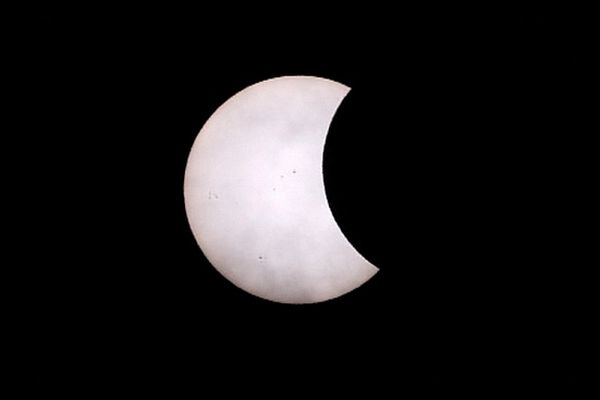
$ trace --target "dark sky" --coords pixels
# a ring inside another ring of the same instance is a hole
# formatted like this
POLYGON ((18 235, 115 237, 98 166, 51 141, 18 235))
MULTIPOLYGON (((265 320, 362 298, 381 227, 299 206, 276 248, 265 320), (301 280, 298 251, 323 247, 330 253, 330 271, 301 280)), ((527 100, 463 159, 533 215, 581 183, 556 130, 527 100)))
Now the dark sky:
POLYGON ((26 338, 31 344, 31 387, 43 389, 77 380, 85 391, 114 386, 148 390, 184 387, 200 394, 220 378, 232 379, 223 392, 242 387, 268 393, 274 380, 291 390, 308 394, 361 392, 377 399, 379 391, 399 396, 414 387, 420 390, 535 385, 577 388, 589 373, 580 364, 589 323, 586 308, 591 296, 582 249, 591 242, 574 223, 582 219, 591 160, 586 127, 590 28, 583 11, 541 10, 496 13, 453 10, 416 10, 353 6, 327 9, 315 4, 260 9, 232 4, 186 10, 33 10, 10 34, 19 53, 15 78, 20 93, 17 103, 26 105, 23 146, 36 162, 22 168, 40 184, 30 204, 45 221, 41 232, 32 225, 33 236, 50 240, 29 239, 28 246, 58 261, 30 269, 31 294, 24 303, 30 315, 26 338), (326 146, 324 168, 327 191, 335 217, 353 245, 383 271, 357 291, 325 304, 289 306, 262 301, 235 288, 208 265, 187 227, 182 194, 183 174, 189 149, 203 123, 221 103, 245 86, 271 77, 294 74, 323 76, 353 87, 335 116, 326 146))

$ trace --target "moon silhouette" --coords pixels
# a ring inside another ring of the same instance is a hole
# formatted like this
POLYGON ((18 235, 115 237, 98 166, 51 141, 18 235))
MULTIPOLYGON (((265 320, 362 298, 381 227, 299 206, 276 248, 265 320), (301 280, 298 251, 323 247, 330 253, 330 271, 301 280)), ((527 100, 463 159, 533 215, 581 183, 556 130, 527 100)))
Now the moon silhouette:
POLYGON ((203 126, 192 147, 185 172, 184 193, 186 211, 191 229, 206 258, 223 276, 238 287, 261 298, 282 303, 315 303, 338 297, 360 286, 379 270, 359 254, 346 239, 334 219, 327 201, 322 170, 324 145, 331 120, 350 88, 335 81, 310 76, 287 76, 259 82, 239 92, 224 103, 203 126))

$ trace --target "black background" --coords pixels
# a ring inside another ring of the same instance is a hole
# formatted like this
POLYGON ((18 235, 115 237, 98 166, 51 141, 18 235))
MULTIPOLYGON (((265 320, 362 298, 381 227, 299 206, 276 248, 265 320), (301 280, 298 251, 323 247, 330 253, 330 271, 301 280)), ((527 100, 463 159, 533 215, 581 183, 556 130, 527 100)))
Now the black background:
POLYGON ((27 256, 41 255, 48 263, 31 262, 27 268, 26 326, 30 372, 29 386, 49 391, 56 386, 84 392, 116 388, 133 392, 185 390, 202 395, 215 386, 224 393, 285 393, 322 394, 363 393, 370 396, 459 387, 483 393, 516 386, 577 388, 589 375, 585 365, 591 296, 586 276, 591 265, 581 250, 592 241, 577 224, 585 221, 586 174, 591 168, 587 103, 590 24, 582 11, 549 10, 473 11, 450 9, 415 10, 357 6, 330 7, 308 4, 272 7, 226 5, 173 10, 34 10, 9 33, 19 52, 15 78, 19 92, 15 102, 27 106, 19 127, 28 159, 19 166, 35 184, 34 193, 23 200, 38 220, 23 225, 27 256), (315 75, 339 81, 353 88, 334 117, 325 150, 324 171, 330 207, 344 232, 356 248, 382 270, 360 289, 338 299, 315 305, 289 306, 258 299, 234 287, 210 266, 193 239, 185 217, 182 188, 187 155, 201 126, 218 106, 242 88, 262 80, 283 75, 315 75))

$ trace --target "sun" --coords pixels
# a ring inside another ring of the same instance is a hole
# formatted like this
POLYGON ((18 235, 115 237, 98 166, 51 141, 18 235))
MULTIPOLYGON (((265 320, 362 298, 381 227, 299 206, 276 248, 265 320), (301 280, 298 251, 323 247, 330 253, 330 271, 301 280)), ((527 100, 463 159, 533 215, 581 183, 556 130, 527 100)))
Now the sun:
POLYGON ((194 236, 209 261, 221 274, 238 287, 261 298, 284 303, 314 303, 338 297, 360 286, 376 273, 377 269, 358 253, 344 236, 333 217, 326 196, 322 170, 324 145, 331 120, 350 88, 337 82, 321 78, 296 76, 271 79, 246 88, 225 102, 209 119, 199 133, 190 153, 185 176, 184 191, 187 215, 194 236))

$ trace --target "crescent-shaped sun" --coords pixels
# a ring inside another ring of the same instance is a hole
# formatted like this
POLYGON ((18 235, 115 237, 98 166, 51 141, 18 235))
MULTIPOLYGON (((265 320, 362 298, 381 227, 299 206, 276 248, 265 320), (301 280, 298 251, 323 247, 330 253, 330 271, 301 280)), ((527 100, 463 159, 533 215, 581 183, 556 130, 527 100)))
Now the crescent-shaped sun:
POLYGON ((227 100, 208 120, 196 138, 190 153, 185 173, 184 193, 187 216, 194 236, 210 263, 226 278, 240 288, 261 298, 284 303, 314 303, 338 297, 358 287, 371 278, 378 270, 355 250, 342 233, 332 215, 325 192, 322 167, 323 151, 329 126, 336 110, 350 89, 345 85, 322 78, 303 76, 289 76, 267 80, 248 87, 227 100))

